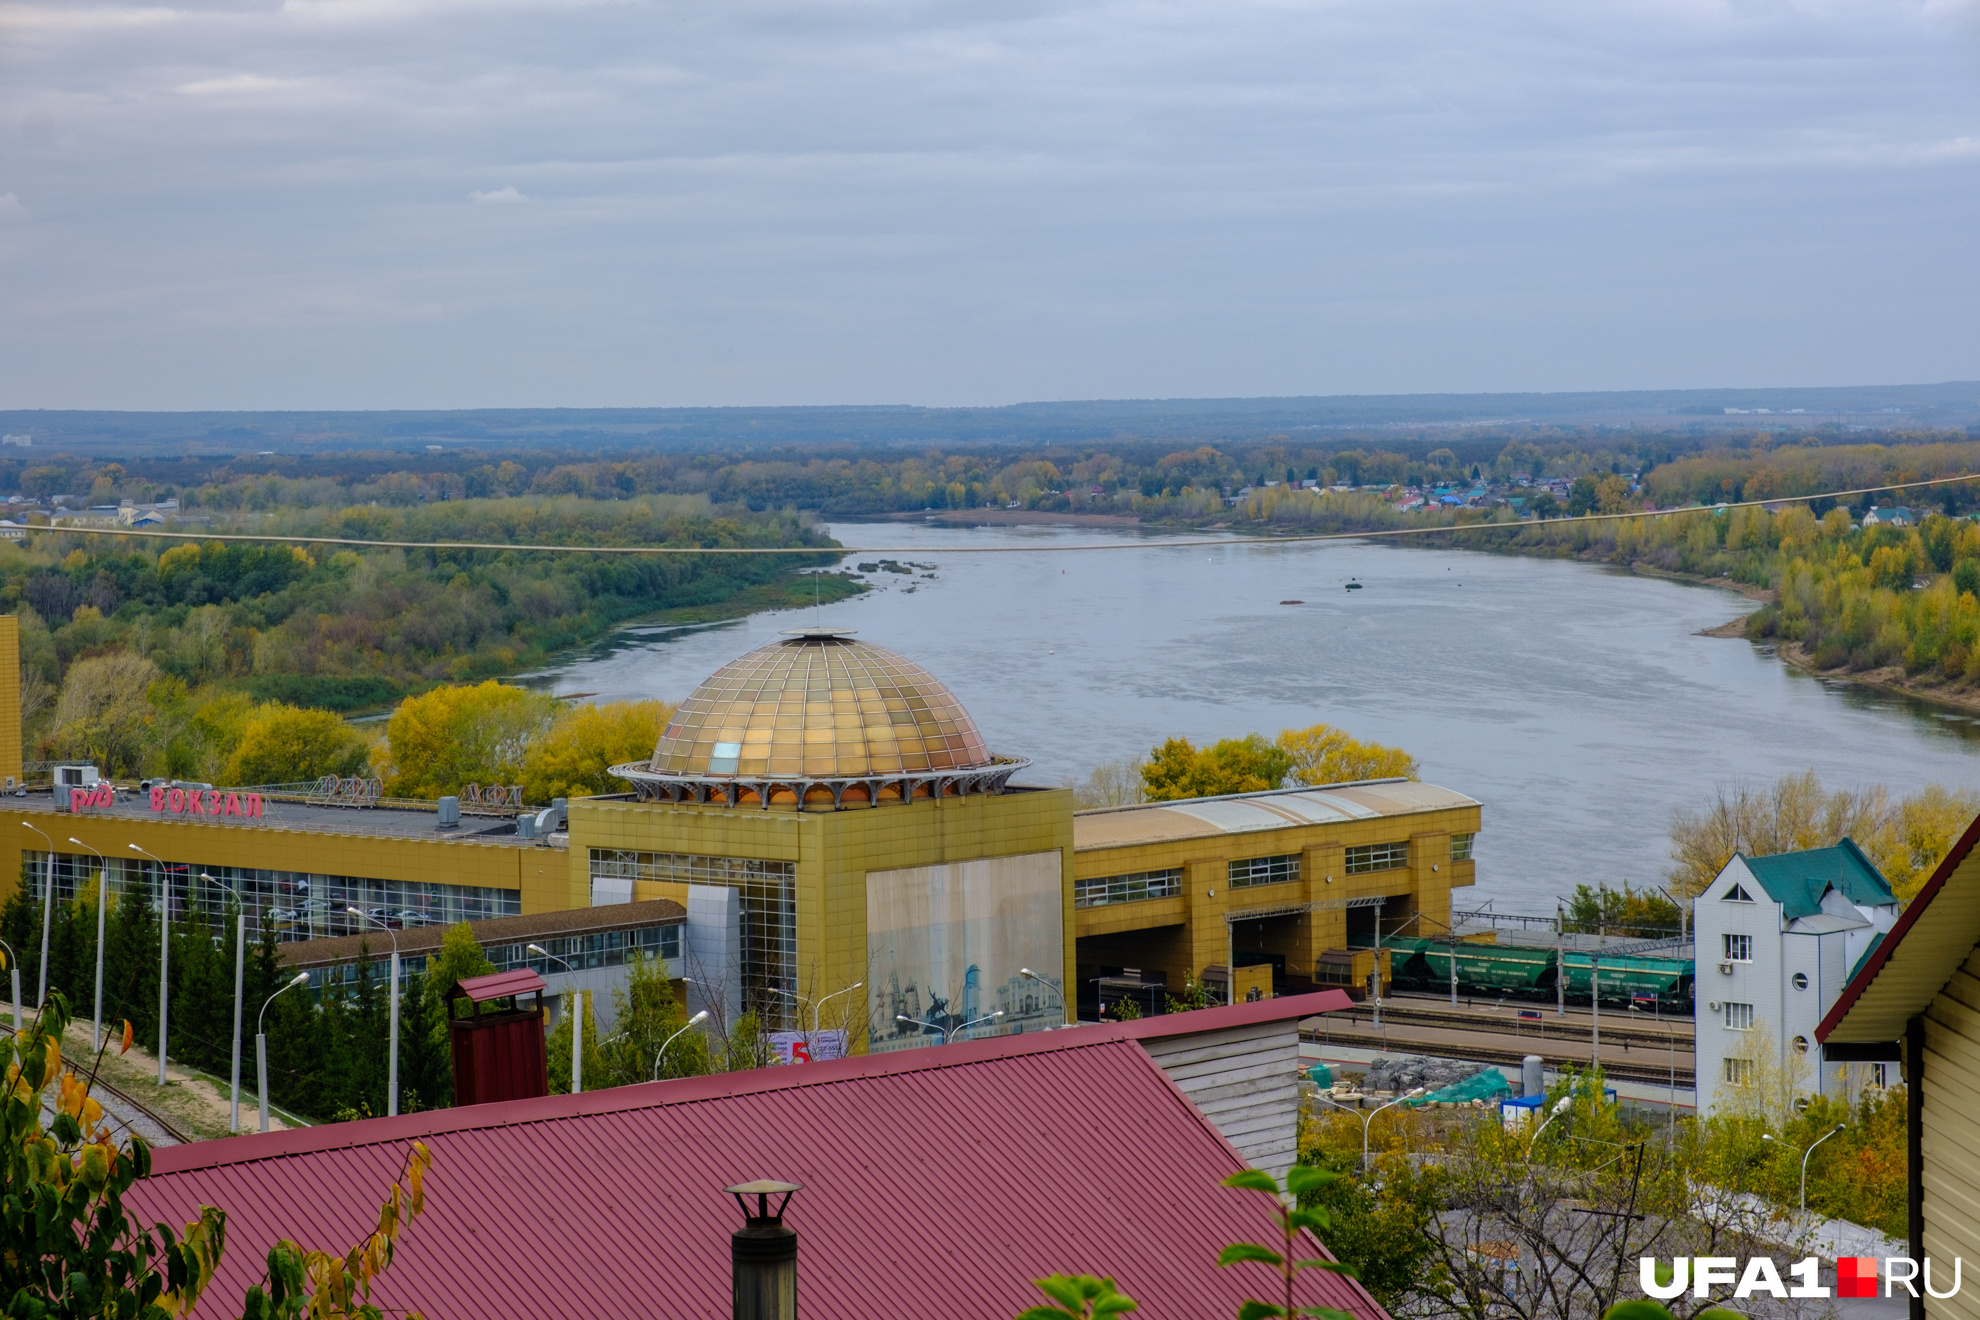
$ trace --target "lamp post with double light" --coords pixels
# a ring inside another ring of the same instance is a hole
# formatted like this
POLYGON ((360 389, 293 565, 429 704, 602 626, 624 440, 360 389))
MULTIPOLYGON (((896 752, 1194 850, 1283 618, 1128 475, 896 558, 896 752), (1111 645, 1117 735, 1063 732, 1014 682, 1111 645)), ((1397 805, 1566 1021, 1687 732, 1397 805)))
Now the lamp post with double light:
POLYGON ((256 1044, 257 1060, 257 1082, 259 1097, 259 1130, 263 1133, 270 1131, 269 1104, 269 1082, 266 1052, 265 1014, 269 1006, 282 994, 293 988, 306 984, 310 974, 305 971, 298 974, 268 997, 258 1015, 256 1044))
POLYGON ((241 894, 232 886, 202 871, 198 878, 222 889, 233 897, 236 908, 236 939, 234 952, 235 974, 233 1027, 231 1059, 230 1133, 239 1133, 239 1108, 242 1055, 242 1024, 244 993, 245 902, 241 894))
POLYGON ((1366 1174, 1370 1157, 1369 1146, 1369 1135, 1372 1119, 1387 1109, 1403 1103, 1425 1093, 1427 1088, 1420 1086, 1364 1114, 1351 1110, 1316 1092, 1314 1098, 1359 1118, 1363 1122, 1364 1138, 1361 1171, 1366 1174))
POLYGON ((387 1116, 396 1116, 398 1112, 399 1094, 398 1074, 399 1064, 401 959, 395 931, 387 924, 353 906, 347 906, 347 913, 358 918, 360 922, 373 924, 386 931, 392 942, 389 999, 390 1011, 387 1116))
POLYGON ((161 926, 159 1006, 158 1085, 163 1086, 167 1080, 169 969, 170 891, 170 867, 164 861, 133 843, 127 846, 131 849, 160 866, 160 921, 161 926))
POLYGON ((573 1030, 571 1070, 571 1094, 582 1093, 582 1062, 583 992, 576 984, 576 969, 566 960, 550 953, 539 944, 531 943, 526 946, 528 953, 562 964, 571 977, 568 1014, 573 1030))
POLYGON ((99 861, 97 907, 97 930, 96 935, 92 1051, 101 1050, 102 1044, 104 947, 106 930, 107 896, 107 861, 100 851, 72 836, 68 841, 94 854, 99 861))
POLYGON ((46 1002, 47 993, 48 963, 52 912, 54 847, 52 840, 43 831, 23 820, 22 825, 41 836, 47 844, 44 869, 44 882, 42 896, 43 918, 41 936, 37 1002, 38 1006, 46 1002))

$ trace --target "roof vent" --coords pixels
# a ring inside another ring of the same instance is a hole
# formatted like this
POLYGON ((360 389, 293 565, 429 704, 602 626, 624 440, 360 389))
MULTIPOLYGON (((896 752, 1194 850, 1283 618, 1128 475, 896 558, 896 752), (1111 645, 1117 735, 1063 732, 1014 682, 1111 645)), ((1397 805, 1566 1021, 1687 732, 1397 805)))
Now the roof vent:
POLYGON ((732 1234, 733 1320, 796 1320, 796 1285, 797 1235, 781 1221, 786 1206, 800 1185, 768 1180, 757 1180, 724 1189, 734 1195, 745 1216, 745 1226, 732 1234), (774 1195, 782 1197, 775 1212, 768 1210, 768 1198, 774 1195), (756 1199, 754 1213, 747 1202, 748 1196, 756 1199))

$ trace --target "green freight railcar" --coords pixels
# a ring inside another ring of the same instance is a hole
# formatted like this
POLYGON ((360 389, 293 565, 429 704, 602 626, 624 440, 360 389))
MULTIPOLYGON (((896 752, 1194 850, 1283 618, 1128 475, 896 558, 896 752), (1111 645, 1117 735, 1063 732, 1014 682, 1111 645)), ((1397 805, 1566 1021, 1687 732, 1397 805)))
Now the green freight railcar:
MULTIPOLYGON (((1555 950, 1544 947, 1458 942, 1456 948, 1458 986, 1476 993, 1554 995, 1559 973, 1555 950)), ((1625 1002, 1650 997, 1669 1005, 1689 1004, 1695 977, 1695 963, 1690 959, 1605 955, 1599 962, 1601 995, 1604 1001, 1625 1002)), ((1424 937, 1397 937, 1383 942, 1392 952, 1393 977, 1398 984, 1431 987, 1450 984, 1452 943, 1424 937)), ((1587 999, 1595 961, 1591 954, 1569 951, 1565 956, 1568 997, 1587 999)))

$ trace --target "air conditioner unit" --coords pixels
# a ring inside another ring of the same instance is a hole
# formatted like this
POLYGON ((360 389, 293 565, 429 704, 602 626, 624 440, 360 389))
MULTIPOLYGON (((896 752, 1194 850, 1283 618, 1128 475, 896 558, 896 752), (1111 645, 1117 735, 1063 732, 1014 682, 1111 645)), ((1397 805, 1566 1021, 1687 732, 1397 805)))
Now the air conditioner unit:
POLYGON ((56 765, 54 778, 57 787, 95 787, 99 779, 97 767, 91 764, 56 765))
POLYGON ((1709 1012, 1716 1014, 1721 1010, 1721 1005, 1720 1001, 1709 1001, 1707 1006, 1709 1012))
POLYGON ((1719 963, 1719 969, 1723 975, 1732 975, 1734 968, 1734 963, 1730 960, 1724 960, 1719 963))

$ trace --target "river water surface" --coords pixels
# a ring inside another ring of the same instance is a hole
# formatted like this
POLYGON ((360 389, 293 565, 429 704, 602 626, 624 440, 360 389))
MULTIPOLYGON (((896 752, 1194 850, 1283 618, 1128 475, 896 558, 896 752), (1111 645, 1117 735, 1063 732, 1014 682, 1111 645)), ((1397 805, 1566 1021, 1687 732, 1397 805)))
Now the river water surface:
MULTIPOLYGON (((1179 734, 1197 741, 1327 722, 1418 756, 1424 778, 1483 802, 1476 896, 1503 911, 1547 912, 1579 882, 1662 882, 1672 809, 1704 804, 1719 781, 1763 780, 1812 767, 1831 786, 1881 784, 1903 793, 1935 780, 1954 787, 1980 785, 1980 724, 1970 717, 1803 675, 1748 642, 1695 635, 1754 607, 1735 593, 1562 561, 1358 543, 1180 549, 1139 533, 1053 527, 952 528, 840 522, 830 532, 847 546, 898 547, 929 570, 868 575, 876 589, 815 616, 919 662, 954 690, 996 751, 1034 759, 1020 782, 1055 784, 1179 734), (1022 554, 946 553, 966 544, 1018 547, 1022 554), (1053 548, 1106 542, 1127 547, 1093 554, 1053 552, 1053 548)), ((809 609, 692 628, 631 628, 535 677, 554 692, 679 700, 723 663, 815 617, 809 609)))

